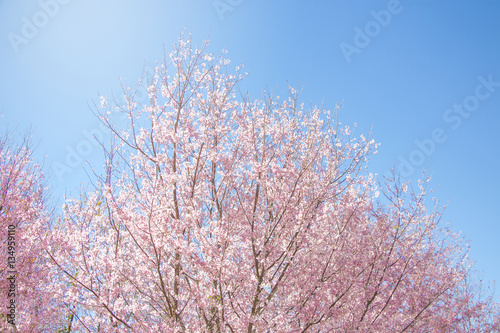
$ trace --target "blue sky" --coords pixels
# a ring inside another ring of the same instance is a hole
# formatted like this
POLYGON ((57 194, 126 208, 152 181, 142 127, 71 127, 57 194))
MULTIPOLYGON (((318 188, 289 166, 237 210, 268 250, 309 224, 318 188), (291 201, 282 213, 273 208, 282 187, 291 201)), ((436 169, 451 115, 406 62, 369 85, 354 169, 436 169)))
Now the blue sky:
POLYGON ((357 123, 364 133, 373 130, 372 137, 382 145, 369 164, 372 172, 383 174, 395 165, 405 179, 417 179, 424 168, 429 170, 436 197, 448 205, 444 218, 455 231, 461 230, 472 248, 471 255, 486 280, 500 280, 500 191, 500 153, 500 1, 429 1, 419 0, 347 1, 179 0, 175 1, 157 0, 140 1, 124 0, 58 0, 22 1, 0 0, 0 113, 0 130, 10 129, 20 132, 32 126, 34 140, 39 142, 36 155, 42 162, 56 197, 88 181, 84 168, 86 160, 97 166, 102 164, 102 152, 91 136, 103 133, 89 106, 99 99, 98 94, 120 98, 120 77, 130 85, 135 84, 145 68, 162 59, 164 45, 167 52, 183 30, 192 34, 195 45, 209 37, 213 53, 226 48, 234 64, 244 63, 249 75, 242 85, 254 98, 260 98, 265 87, 282 94, 288 83, 302 88, 302 99, 331 109, 338 103, 345 105, 340 119, 347 124, 357 123))

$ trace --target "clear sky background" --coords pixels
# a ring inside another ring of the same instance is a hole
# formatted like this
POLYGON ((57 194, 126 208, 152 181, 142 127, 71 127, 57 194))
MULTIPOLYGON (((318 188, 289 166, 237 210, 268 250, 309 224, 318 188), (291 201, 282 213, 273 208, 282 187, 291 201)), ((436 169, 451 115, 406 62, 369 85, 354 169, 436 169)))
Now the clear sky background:
POLYGON ((84 169, 85 160, 96 166, 102 164, 102 152, 91 136, 103 134, 89 106, 99 100, 99 94, 120 100, 120 77, 133 86, 145 69, 161 60, 164 46, 168 52, 183 30, 191 34, 195 45, 208 38, 212 41, 210 49, 216 53, 225 48, 234 65, 244 63, 249 74, 242 86, 255 98, 260 98, 266 86, 282 95, 288 83, 302 88, 302 100, 333 109, 336 103, 345 105, 340 118, 347 124, 357 123, 363 133, 373 130, 372 136, 381 146, 369 165, 373 173, 384 174, 394 165, 405 179, 418 179, 422 169, 429 169, 435 196, 448 205, 444 218, 456 232, 461 230, 471 246, 471 256, 487 281, 500 280, 500 174, 500 1, 350 0, 329 1, 199 0, 105 0, 0 0, 0 113, 0 131, 8 129, 21 133, 31 126, 37 146, 36 157, 42 161, 56 198, 89 181, 84 169))

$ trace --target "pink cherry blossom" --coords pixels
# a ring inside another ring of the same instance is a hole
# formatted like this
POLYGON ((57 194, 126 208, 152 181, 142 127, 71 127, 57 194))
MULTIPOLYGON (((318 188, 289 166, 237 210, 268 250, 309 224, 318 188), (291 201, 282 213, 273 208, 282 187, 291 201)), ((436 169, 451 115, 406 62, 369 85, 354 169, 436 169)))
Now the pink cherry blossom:
POLYGON ((65 325, 70 315, 65 304, 57 301, 59 299, 56 280, 60 280, 46 251, 51 241, 51 234, 49 226, 49 215, 46 205, 46 190, 43 177, 39 166, 32 161, 32 154, 28 137, 18 143, 12 135, 4 134, 0 139, 0 235, 1 239, 0 304, 2 310, 0 316, 0 326, 2 331, 35 332, 53 332, 65 325))
POLYGON ((410 184, 398 182, 396 176, 378 186, 366 170, 366 163, 377 147, 374 142, 338 121, 339 107, 332 111, 316 107, 306 108, 298 99, 297 89, 290 88, 289 97, 278 99, 266 93, 261 101, 239 92, 238 84, 244 77, 239 67, 234 72, 224 54, 215 55, 190 46, 190 40, 181 40, 148 80, 149 105, 138 105, 130 98, 120 110, 128 114, 129 124, 124 128, 114 124, 107 115, 108 107, 100 108, 101 120, 111 129, 114 139, 106 150, 105 173, 96 180, 94 188, 67 202, 63 216, 58 222, 50 253, 67 287, 61 301, 75 309, 72 330, 85 332, 481 332, 491 332, 499 328, 498 306, 490 298, 481 298, 467 277, 470 266, 466 246, 441 223, 442 210, 425 206, 425 182, 414 190, 410 184))

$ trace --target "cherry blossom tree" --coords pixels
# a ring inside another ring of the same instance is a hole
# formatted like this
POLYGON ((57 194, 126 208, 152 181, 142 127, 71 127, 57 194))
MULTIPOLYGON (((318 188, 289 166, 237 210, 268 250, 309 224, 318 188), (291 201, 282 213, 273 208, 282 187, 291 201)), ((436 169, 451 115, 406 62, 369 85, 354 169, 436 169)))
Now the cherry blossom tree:
POLYGON ((241 65, 232 70, 224 51, 216 56, 206 51, 207 43, 197 50, 181 37, 174 49, 147 79, 149 103, 144 106, 134 101, 134 89, 124 89, 127 105, 109 105, 103 97, 98 110, 101 120, 112 130, 112 143, 106 150, 105 172, 97 178, 92 189, 68 201, 48 252, 66 280, 67 289, 63 302, 74 308, 73 330, 94 332, 448 332, 498 329, 498 309, 492 299, 477 298, 466 279, 470 266, 463 243, 442 225, 440 208, 428 209, 426 203, 426 178, 414 188, 410 184, 398 181, 396 176, 379 185, 366 170, 366 162, 378 145, 338 121, 339 106, 332 111, 299 103, 297 90, 291 88, 285 99, 266 93, 261 101, 239 93, 238 84, 244 77, 241 65), (113 121, 115 113, 127 115, 127 125, 113 121))
POLYGON ((51 269, 50 259, 46 252, 50 237, 49 216, 46 205, 46 197, 43 176, 39 166, 33 162, 31 146, 27 134, 24 140, 18 144, 13 135, 5 134, 0 139, 0 235, 1 239, 0 286, 0 302, 2 310, 0 316, 0 326, 2 330, 24 332, 54 332, 64 324, 65 318, 64 307, 56 301, 54 288, 57 272, 51 269))

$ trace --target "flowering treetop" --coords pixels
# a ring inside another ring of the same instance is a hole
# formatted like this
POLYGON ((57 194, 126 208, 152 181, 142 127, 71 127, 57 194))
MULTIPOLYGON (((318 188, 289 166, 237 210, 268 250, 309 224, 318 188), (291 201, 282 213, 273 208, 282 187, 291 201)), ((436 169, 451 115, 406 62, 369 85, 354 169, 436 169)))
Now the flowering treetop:
POLYGON ((304 107, 293 87, 285 99, 266 94, 262 101, 238 94, 238 83, 243 77, 241 65, 233 72, 224 53, 217 56, 206 51, 207 43, 200 49, 191 48, 189 40, 180 39, 162 65, 157 66, 148 81, 149 102, 145 105, 134 102, 134 90, 126 90, 126 105, 108 106, 105 99, 101 99, 100 118, 113 132, 112 144, 106 149, 105 173, 98 178, 96 188, 67 203, 55 240, 47 251, 67 282, 63 302, 72 305, 75 329, 85 331, 130 332, 370 332, 468 331, 498 328, 498 314, 494 304, 475 299, 464 281, 469 267, 462 244, 441 225, 441 211, 426 209, 424 181, 415 192, 406 183, 388 182, 381 190, 384 196, 382 201, 374 180, 364 172, 367 160, 377 147, 374 141, 358 135, 338 121, 338 107, 333 111, 304 107), (127 114, 128 124, 120 127, 113 120, 113 110, 127 114))

